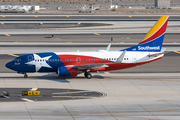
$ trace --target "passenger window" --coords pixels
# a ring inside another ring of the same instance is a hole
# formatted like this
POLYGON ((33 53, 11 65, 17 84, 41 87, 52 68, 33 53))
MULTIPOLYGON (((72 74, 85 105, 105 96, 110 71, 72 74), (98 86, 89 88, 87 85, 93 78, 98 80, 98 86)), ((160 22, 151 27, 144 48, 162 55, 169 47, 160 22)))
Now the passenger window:
POLYGON ((88 61, 88 59, 85 60, 88 61))
POLYGON ((64 60, 67 61, 67 59, 64 60))
POLYGON ((89 60, 90 62, 90 59, 89 60))
POLYGON ((128 58, 127 59, 128 61, 128 58))
POLYGON ((126 60, 126 58, 123 59, 126 60))

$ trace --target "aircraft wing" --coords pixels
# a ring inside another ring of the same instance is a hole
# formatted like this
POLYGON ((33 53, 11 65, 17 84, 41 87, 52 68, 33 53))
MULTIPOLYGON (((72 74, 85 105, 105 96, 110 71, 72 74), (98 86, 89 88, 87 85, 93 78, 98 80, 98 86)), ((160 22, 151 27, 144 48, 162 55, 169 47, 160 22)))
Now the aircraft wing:
POLYGON ((127 50, 123 51, 123 52, 115 62, 102 63, 92 64, 77 65, 67 65, 67 67, 75 67, 79 70, 85 70, 96 69, 100 68, 109 67, 108 64, 112 64, 121 63, 125 55, 126 51, 127 50))
POLYGON ((108 64, 113 64, 114 62, 110 63, 105 63, 91 64, 77 65, 69 65, 66 67, 74 67, 78 69, 79 70, 83 70, 96 69, 100 68, 109 67, 108 64))

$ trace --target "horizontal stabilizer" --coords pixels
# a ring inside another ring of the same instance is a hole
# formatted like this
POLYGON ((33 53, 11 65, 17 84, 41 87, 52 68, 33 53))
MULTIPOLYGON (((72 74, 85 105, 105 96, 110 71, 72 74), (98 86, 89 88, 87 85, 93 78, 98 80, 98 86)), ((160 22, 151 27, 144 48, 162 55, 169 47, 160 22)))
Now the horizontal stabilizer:
POLYGON ((166 49, 167 48, 163 48, 163 50, 162 48, 160 53, 150 54, 148 55, 149 57, 154 56, 156 57, 157 56, 164 54, 164 53, 166 49))

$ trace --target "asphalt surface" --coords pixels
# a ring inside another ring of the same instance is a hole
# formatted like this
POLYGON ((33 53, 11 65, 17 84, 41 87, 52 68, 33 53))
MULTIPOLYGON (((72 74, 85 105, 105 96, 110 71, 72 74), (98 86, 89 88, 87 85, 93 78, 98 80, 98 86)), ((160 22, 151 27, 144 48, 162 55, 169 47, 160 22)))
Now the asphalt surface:
POLYGON ((40 91, 40 95, 26 95, 24 96, 22 92, 25 91, 31 91, 32 88, 0 88, 0 91, 5 91, 9 93, 9 96, 6 96, 0 95, 0 102, 17 102, 24 101, 28 102, 28 100, 31 101, 51 101, 68 100, 86 99, 98 98, 99 97, 103 97, 107 95, 104 93, 97 92, 93 91, 84 90, 70 89, 55 89, 41 88, 35 89, 37 90, 32 92, 40 91))
MULTIPOLYGON (((155 61, 151 63, 145 64, 137 67, 131 68, 120 70, 114 71, 110 71, 110 73, 180 73, 180 55, 179 53, 171 52, 166 52, 164 57, 162 59, 155 61)), ((16 71, 13 71, 5 67, 5 64, 10 61, 14 59, 16 57, 9 55, 0 55, 0 73, 13 73, 16 71)), ((23 78, 23 75, 22 76, 23 78)))
MULTIPOLYGON (((154 16, 148 15, 150 16, 142 15, 135 15, 137 16, 131 15, 99 15, 67 15, 40 15, 36 14, 38 15, 19 15, 13 16, 9 15, 0 15, 3 17, 0 17, 0 21, 43 21, 41 20, 46 21, 80 21, 78 20, 85 21, 156 21, 163 15, 158 15, 154 16)), ((171 15, 169 20, 172 21, 178 21, 180 20, 180 16, 176 15, 171 15)))
MULTIPOLYGON (((51 119, 56 120, 62 119, 75 120, 93 119, 100 120, 106 119, 108 120, 123 119, 156 120, 179 120, 180 106, 180 73, 141 73, 135 74, 131 73, 115 74, 93 74, 94 77, 91 80, 84 78, 83 74, 78 77, 62 79, 63 78, 58 78, 53 75, 45 73, 46 74, 30 74, 31 77, 27 79, 21 77, 21 75, 14 73, 0 73, 0 87, 4 90, 7 88, 39 88, 37 89, 46 88, 59 90, 57 89, 66 89, 70 90, 72 89, 92 91, 97 91, 101 93, 106 93, 108 96, 88 99, 64 100, 50 101, 36 101, 27 96, 23 97, 24 101, 14 102, 0 102, 1 110, 0 114, 0 118, 4 120, 12 120, 16 119, 29 120, 38 120, 40 119, 47 120, 51 119)), ((47 93, 51 93, 48 90, 47 93)))
MULTIPOLYGON (((5 64, 15 58, 14 56, 5 54, 0 54, 0 83, 1 91, 6 90, 10 92, 10 98, 0 97, 0 105, 1 107, 0 118, 9 120, 20 119, 24 120, 29 119, 33 120, 40 119, 47 120, 51 119, 55 120, 64 119, 72 120, 93 119, 105 119, 109 120, 114 119, 150 119, 155 120, 159 119, 164 120, 170 119, 179 120, 180 106, 180 91, 179 87, 180 83, 180 56, 179 52, 166 52, 165 56, 160 60, 151 63, 136 67, 122 70, 102 73, 92 73, 93 77, 89 80, 85 78, 83 74, 72 78, 59 78, 56 74, 42 73, 28 74, 29 78, 25 79, 22 75, 5 68, 5 64), (41 92, 41 96, 21 96, 22 90, 28 90, 32 88, 38 88, 41 92), (53 97, 55 92, 60 93, 55 95, 61 97, 53 97), (71 90, 70 95, 68 90, 71 90), (108 96, 102 97, 104 95, 108 96), (19 101, 15 103, 14 101, 19 101), (98 92, 91 92, 96 91, 98 92)), ((113 42, 118 43, 122 42, 129 43, 138 43, 143 38, 145 34, 102 34, 87 34, 83 35, 78 33, 77 35, 72 34, 68 35, 56 35, 52 38, 48 31, 46 35, 9 35, 5 32, 6 35, 1 35, 1 43, 6 42, 12 43, 31 42, 57 42, 61 43, 62 42, 66 43, 70 42, 74 43, 87 42, 102 42, 106 43, 110 41, 113 36, 113 42)), ((30 48, 36 51, 43 49, 50 51, 54 48, 38 47, 16 47, 1 46, 1 52, 13 52, 17 53, 17 51, 22 49, 29 52, 30 48)), ((179 34, 167 34, 165 40, 166 43, 171 43, 175 42, 179 43, 179 34)), ((67 51, 79 49, 75 47, 54 47, 60 51, 65 50, 67 51)), ((65 21, 72 17, 63 16, 62 21, 65 21)), ((108 19, 118 21, 119 18, 108 17, 108 19)), ((88 47, 92 50, 99 49, 99 48, 88 47)), ((129 19, 134 18, 132 17, 125 16, 129 19)), ((0 19, 8 19, 7 15, 5 18, 0 19)), ((71 20, 76 19, 78 22, 78 17, 71 20)), ((33 17, 38 19, 41 17, 33 17)), ((13 21, 17 21, 16 17, 13 21)), ((30 20, 32 18, 24 18, 30 20)), ((126 19, 124 17, 120 20, 126 19)), ((84 49, 88 50, 85 46, 84 49)), ((86 18, 88 21, 90 18, 86 18)), ((160 17, 158 16, 156 20, 155 21, 160 17)))
MULTIPOLYGON (((0 35, 0 42, 21 42, 19 43, 26 42, 47 42, 54 43, 52 42, 67 43, 86 43, 84 42, 91 43, 137 43, 137 44, 143 39, 146 34, 147 33, 130 33, 132 34, 126 33, 106 33, 108 34, 19 34, 13 34, 9 36, 5 35, 0 35), (53 35, 53 37, 51 36, 53 35)), ((164 41, 164 43, 180 43, 180 34, 178 33, 166 33, 164 41)), ((2 45, 1 43, 0 45, 2 45)))
POLYGON ((95 23, 41 23, 43 24, 37 23, 5 23, 3 26, 2 24, 0 28, 3 29, 40 29, 47 28, 45 29, 50 28, 67 28, 82 27, 89 27, 104 26, 110 26, 114 24, 95 23))

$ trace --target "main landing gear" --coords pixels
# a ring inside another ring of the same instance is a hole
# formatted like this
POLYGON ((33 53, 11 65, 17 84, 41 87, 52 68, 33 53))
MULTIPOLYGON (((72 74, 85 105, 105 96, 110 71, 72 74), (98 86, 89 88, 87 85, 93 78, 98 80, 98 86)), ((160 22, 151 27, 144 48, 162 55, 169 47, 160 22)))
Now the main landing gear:
POLYGON ((28 75, 26 74, 24 74, 24 78, 28 78, 28 75))
POLYGON ((85 71, 84 75, 87 79, 91 79, 92 77, 92 75, 90 73, 86 72, 85 71))

